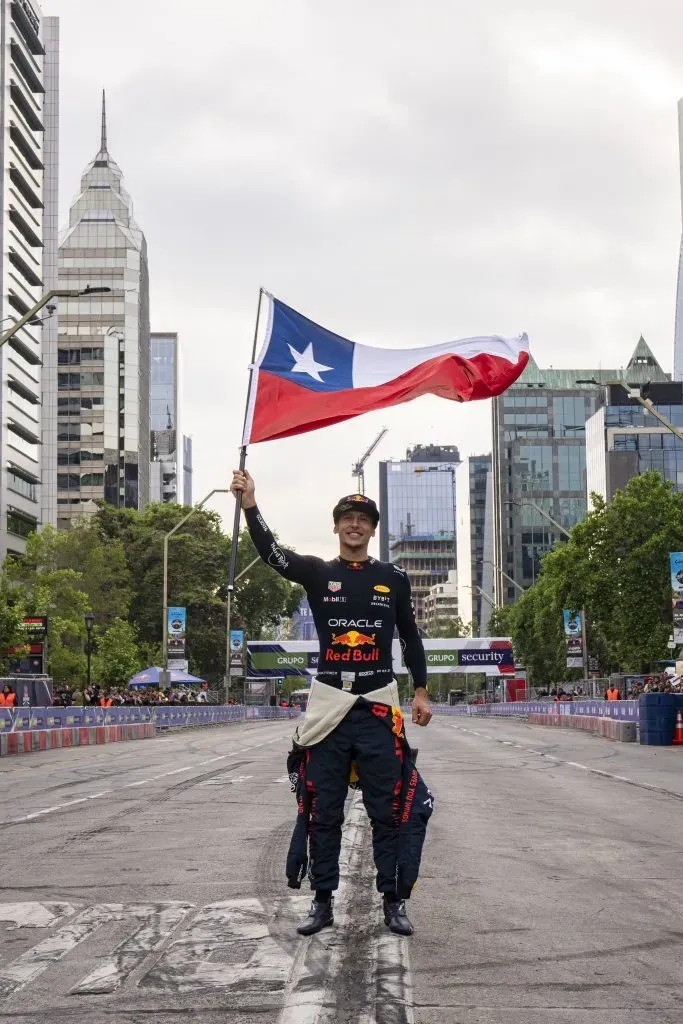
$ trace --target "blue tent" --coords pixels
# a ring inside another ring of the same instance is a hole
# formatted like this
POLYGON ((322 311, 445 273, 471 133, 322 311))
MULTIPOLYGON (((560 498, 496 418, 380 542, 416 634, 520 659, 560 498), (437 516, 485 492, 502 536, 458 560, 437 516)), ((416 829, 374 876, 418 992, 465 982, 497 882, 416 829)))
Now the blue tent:
MULTIPOLYGON (((149 687, 158 687, 163 668, 157 666, 153 666, 143 670, 132 677, 129 681, 129 685, 131 689, 141 689, 149 687)), ((202 684, 204 680, 184 672, 175 670, 170 670, 170 680, 172 686, 185 685, 202 684)))

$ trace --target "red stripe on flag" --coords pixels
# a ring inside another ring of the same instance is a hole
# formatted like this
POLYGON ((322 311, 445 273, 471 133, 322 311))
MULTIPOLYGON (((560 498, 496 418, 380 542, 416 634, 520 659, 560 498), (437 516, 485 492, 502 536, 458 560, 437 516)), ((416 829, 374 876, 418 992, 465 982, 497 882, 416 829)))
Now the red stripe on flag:
POLYGON ((455 401, 468 401, 492 397, 505 391, 520 376, 528 362, 528 353, 522 352, 516 364, 486 353, 467 359, 450 354, 426 361, 394 380, 375 387, 329 392, 314 391, 291 382, 277 375, 259 371, 250 443, 285 437, 325 427, 365 413, 405 402, 429 394, 455 401))

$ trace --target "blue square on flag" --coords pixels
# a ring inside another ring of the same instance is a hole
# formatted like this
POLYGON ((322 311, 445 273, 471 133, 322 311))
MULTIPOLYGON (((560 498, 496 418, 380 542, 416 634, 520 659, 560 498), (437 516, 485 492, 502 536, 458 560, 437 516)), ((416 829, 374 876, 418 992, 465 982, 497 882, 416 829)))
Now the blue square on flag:
POLYGON ((268 347, 260 366, 261 370, 275 374, 293 383, 314 391, 331 392, 353 388, 352 376, 354 343, 335 334, 316 324, 278 300, 273 299, 272 326, 268 347))

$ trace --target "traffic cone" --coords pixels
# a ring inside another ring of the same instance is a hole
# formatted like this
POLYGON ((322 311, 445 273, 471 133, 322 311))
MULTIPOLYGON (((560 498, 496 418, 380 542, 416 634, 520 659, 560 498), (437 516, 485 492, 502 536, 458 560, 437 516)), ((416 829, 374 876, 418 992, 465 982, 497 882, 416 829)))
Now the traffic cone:
POLYGON ((683 711, 679 708, 677 711, 676 724, 673 745, 683 745, 683 711))

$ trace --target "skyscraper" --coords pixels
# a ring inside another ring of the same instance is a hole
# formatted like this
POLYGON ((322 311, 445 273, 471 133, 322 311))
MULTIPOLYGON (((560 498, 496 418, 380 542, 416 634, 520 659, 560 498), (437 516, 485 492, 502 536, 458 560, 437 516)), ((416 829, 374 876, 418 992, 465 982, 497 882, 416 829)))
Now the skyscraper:
MULTIPOLYGON (((683 380, 683 228, 682 230, 678 274, 675 322, 674 357, 674 380, 683 380)), ((679 164, 682 213, 683 220, 683 98, 678 101, 679 164)))
MULTIPOLYGON (((0 123, 2 130, 2 202, 0 249, 0 290, 4 327, 22 317, 54 283, 54 219, 57 215, 57 125, 58 19, 43 17, 39 6, 26 0, 0 0, 0 73, 3 102, 0 106, 0 123)), ((26 325, 0 348, 0 563, 7 554, 18 554, 24 551, 27 536, 40 525, 41 437, 41 376, 43 357, 40 318, 26 325)))
MULTIPOLYGON (((631 478, 647 471, 655 470, 672 483, 677 491, 683 491, 683 441, 653 417, 634 399, 629 398, 621 387, 606 388, 608 404, 601 406, 586 424, 587 473, 587 493, 595 492, 608 502, 612 500, 617 490, 623 490, 631 478)), ((657 410, 676 426, 683 427, 683 381, 653 382, 649 395, 657 410)))
POLYGON ((425 601, 432 585, 447 581, 449 570, 457 569, 455 471, 461 459, 456 446, 419 445, 407 451, 405 460, 380 461, 380 559, 393 561, 405 568, 410 579, 418 624, 424 626, 426 619, 425 601))
POLYGON ((181 429, 181 363, 179 342, 177 333, 162 333, 152 332, 151 337, 150 395, 151 452, 150 500, 157 502, 177 502, 187 504, 192 504, 192 450, 191 439, 183 436, 181 429))
POLYGON ((584 518, 587 508, 586 455, 586 422, 605 402, 605 388, 591 384, 577 384, 578 380, 622 379, 631 384, 670 379, 660 366, 645 340, 641 337, 626 367, 618 369, 541 369, 532 359, 514 386, 493 401, 493 486, 495 595, 498 605, 514 601, 520 587, 526 588, 534 583, 539 572, 541 555, 552 549, 563 536, 546 517, 548 515, 567 530, 584 518))
POLYGON ((458 563, 458 602, 459 614, 465 623, 472 622, 472 636, 486 636, 492 608, 493 594, 493 515, 492 455, 487 454, 464 459, 456 474, 457 539, 458 563))
POLYGON ((65 300, 60 303, 58 367, 50 385, 57 391, 57 526, 68 527, 75 516, 94 511, 96 498, 118 507, 143 508, 149 499, 150 441, 150 345, 148 268, 145 236, 134 219, 132 201, 123 186, 122 172, 109 154, 105 103, 103 95, 100 149, 83 174, 80 192, 70 208, 69 225, 62 234, 59 249, 59 286, 64 288, 109 287, 111 293, 65 300))

